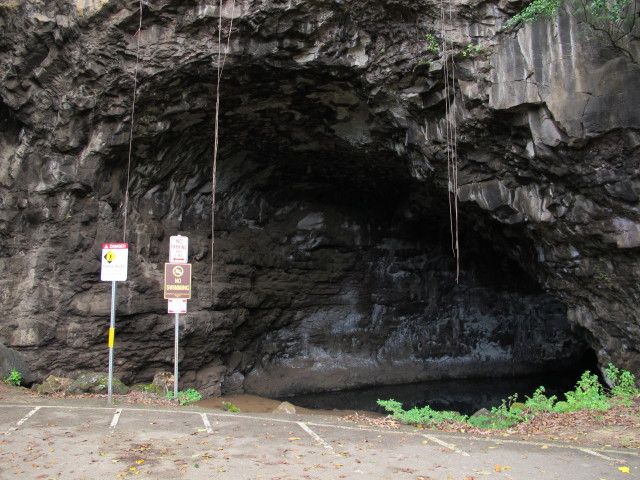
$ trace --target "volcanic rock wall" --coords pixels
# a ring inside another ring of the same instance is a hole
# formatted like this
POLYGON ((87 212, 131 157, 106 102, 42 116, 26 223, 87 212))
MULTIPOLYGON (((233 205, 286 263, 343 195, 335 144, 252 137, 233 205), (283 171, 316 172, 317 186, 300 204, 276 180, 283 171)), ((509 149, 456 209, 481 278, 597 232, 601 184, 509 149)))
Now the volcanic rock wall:
POLYGON ((129 280, 119 285, 115 372, 126 382, 149 381, 155 372, 172 369, 173 326, 160 290, 170 234, 188 235, 194 272, 194 295, 181 327, 181 382, 210 394, 244 391, 276 396, 312 391, 440 378, 527 374, 569 366, 591 348, 599 359, 640 374, 637 276, 640 239, 638 160, 640 140, 637 89, 627 88, 640 78, 638 64, 587 35, 569 17, 506 34, 498 30, 512 8, 507 3, 457 2, 443 29, 441 4, 428 1, 252 0, 216 2, 89 0, 45 2, 18 0, 0 3, 0 265, 4 315, 0 325, 0 342, 23 352, 36 375, 76 373, 105 367, 110 285, 99 281, 100 244, 125 240, 130 244, 129 280), (461 272, 458 284, 451 243, 447 128, 455 119, 460 227, 461 272), (215 206, 211 196, 216 98, 220 104, 215 206))

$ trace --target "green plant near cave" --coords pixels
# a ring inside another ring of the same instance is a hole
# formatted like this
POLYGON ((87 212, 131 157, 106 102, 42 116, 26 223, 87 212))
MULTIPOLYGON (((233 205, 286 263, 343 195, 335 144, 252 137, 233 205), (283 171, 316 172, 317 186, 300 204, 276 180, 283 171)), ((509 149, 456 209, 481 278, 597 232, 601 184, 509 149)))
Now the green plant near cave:
POLYGON ((624 404, 629 405, 632 403, 632 399, 640 394, 635 381, 635 376, 628 371, 619 369, 612 364, 610 362, 605 372, 606 376, 613 385, 611 391, 611 395, 614 400, 619 400, 624 404))
POLYGON ((424 36, 427 43, 426 48, 426 50, 433 52, 439 52, 440 50, 440 44, 434 34, 427 34, 424 36))
POLYGON ((530 415, 526 410, 525 405, 517 401, 518 394, 514 394, 503 400, 498 407, 492 407, 491 411, 489 415, 482 415, 474 417, 470 417, 467 421, 470 425, 481 428, 498 429, 506 429, 516 424, 529 419, 530 415))
POLYGON ((558 16, 560 7, 563 0, 533 0, 527 7, 510 19, 503 25, 503 29, 508 29, 524 23, 531 23, 539 18, 554 18, 558 16))
POLYGON ((10 371, 10 375, 3 381, 8 384, 14 386, 20 386, 22 382, 22 376, 20 372, 14 368, 10 371))
POLYGON ((611 403, 596 375, 589 372, 584 372, 573 391, 565 392, 566 401, 557 402, 554 406, 552 411, 559 412, 568 412, 588 409, 589 410, 606 410, 611 407, 611 403))
POLYGON ((640 394, 633 374, 609 364, 604 373, 613 385, 609 392, 600 383, 597 376, 585 371, 573 390, 565 393, 565 401, 558 401, 556 396, 547 397, 543 386, 539 387, 531 397, 526 397, 525 403, 517 402, 517 393, 501 401, 501 405, 493 408, 485 414, 468 417, 457 412, 433 410, 430 406, 404 411, 401 403, 394 400, 378 400, 377 403, 391 413, 393 417, 405 423, 426 426, 444 423, 461 422, 480 428, 495 429, 508 428, 518 423, 527 421, 534 415, 541 412, 550 412, 565 413, 580 410, 606 410, 616 403, 630 404, 640 394))
POLYGON ((557 18, 560 14, 564 10, 577 19, 579 23, 587 27, 586 31, 604 41, 624 54, 634 63, 638 63, 631 49, 625 45, 625 41, 632 41, 640 23, 638 19, 640 8, 640 0, 533 0, 527 7, 507 21, 503 26, 502 30, 507 30, 522 24, 531 23, 541 18, 552 19, 557 18))
POLYGON ((468 57, 472 58, 474 57, 482 51, 482 46, 478 44, 475 45, 471 43, 469 43, 462 52, 463 57, 468 57))
POLYGON ((378 399, 377 403, 388 411, 392 413, 393 417, 405 423, 411 424, 424 425, 439 423, 458 422, 462 422, 466 421, 468 417, 457 412, 453 411, 437 411, 428 406, 420 408, 415 407, 407 411, 403 410, 401 403, 392 399, 388 400, 382 400, 378 399))
MULTIPOLYGON (((203 398, 201 393, 195 389, 191 388, 184 391, 177 391, 177 399, 180 405, 183 405, 201 400, 203 398)), ((174 399, 173 391, 169 391, 166 395, 166 399, 174 399)))
POLYGON ((535 390, 532 397, 525 396, 526 400, 524 405, 534 413, 546 411, 552 411, 554 405, 558 398, 554 395, 548 398, 545 394, 545 386, 541 386, 535 390))

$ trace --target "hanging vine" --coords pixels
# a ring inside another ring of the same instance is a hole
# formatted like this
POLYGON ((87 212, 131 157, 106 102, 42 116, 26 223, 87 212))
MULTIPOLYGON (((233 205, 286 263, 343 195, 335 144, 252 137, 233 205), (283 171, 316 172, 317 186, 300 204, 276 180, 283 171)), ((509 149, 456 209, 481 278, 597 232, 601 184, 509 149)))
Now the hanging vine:
POLYGON ((217 164, 219 140, 219 123, 220 101, 220 89, 222 76, 227 55, 229 50, 235 10, 235 0, 232 0, 231 18, 228 33, 226 40, 226 47, 224 55, 222 51, 222 19, 223 5, 222 0, 220 0, 219 5, 218 28, 217 72, 215 102, 214 127, 214 140, 212 164, 212 190, 211 213, 211 242, 210 246, 211 254, 210 283, 211 295, 213 298, 213 274, 214 266, 213 257, 215 241, 215 208, 217 169, 217 164))
POLYGON ((139 66, 140 52, 140 40, 143 16, 142 0, 139 1, 139 20, 138 29, 134 35, 137 39, 136 56, 136 61, 134 71, 134 81, 132 97, 132 103, 130 123, 129 142, 127 168, 126 182, 124 204, 123 239, 123 243, 126 243, 128 213, 129 193, 130 176, 132 159, 133 136, 135 108, 137 91, 137 79, 139 66))
POLYGON ((458 189, 457 132, 456 112, 455 104, 456 100, 455 89, 455 63, 453 55, 448 55, 449 48, 446 29, 447 24, 452 25, 452 6, 450 0, 441 0, 440 4, 441 22, 441 36, 444 62, 443 62, 445 90, 444 94, 445 100, 445 134, 447 158, 447 191, 449 210, 452 255, 456 260, 456 274, 455 281, 459 284, 460 269, 459 224, 458 189))

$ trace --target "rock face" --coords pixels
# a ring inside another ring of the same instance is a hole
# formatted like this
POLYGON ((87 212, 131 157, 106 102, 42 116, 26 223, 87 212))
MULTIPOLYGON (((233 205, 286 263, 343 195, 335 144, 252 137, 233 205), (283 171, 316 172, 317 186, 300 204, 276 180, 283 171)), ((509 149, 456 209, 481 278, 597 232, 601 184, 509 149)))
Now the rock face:
POLYGON ((11 378, 12 372, 17 371, 20 375, 20 385, 26 386, 30 385, 34 382, 32 373, 21 354, 15 350, 7 347, 0 343, 0 381, 4 381, 11 378))
MULTIPOLYGON (((5 313, 0 325, 0 341, 22 353, 38 378, 105 369, 111 285, 99 281, 101 243, 126 241, 130 244, 128 281, 118 284, 115 373, 127 383, 147 382, 173 363, 173 324, 161 292, 169 235, 188 235, 195 287, 188 314, 181 317, 180 384, 210 394, 245 392, 276 396, 315 391, 453 377, 517 375, 568 367, 590 348, 600 360, 640 374, 638 305, 640 120, 638 84, 640 65, 588 35, 567 17, 507 34, 497 31, 512 7, 505 3, 457 1, 444 26, 438 4, 412 0, 385 1, 244 0, 209 3, 198 1, 20 0, 0 4, 0 267, 0 287, 5 313), (449 192, 457 186, 459 220, 460 272, 452 255, 449 192), (215 196, 212 200, 214 152, 217 158, 215 196), (215 142, 217 99, 219 142, 215 142), (455 139, 447 135, 455 121, 455 139)), ((630 52, 639 59, 638 42, 629 41, 630 52)))

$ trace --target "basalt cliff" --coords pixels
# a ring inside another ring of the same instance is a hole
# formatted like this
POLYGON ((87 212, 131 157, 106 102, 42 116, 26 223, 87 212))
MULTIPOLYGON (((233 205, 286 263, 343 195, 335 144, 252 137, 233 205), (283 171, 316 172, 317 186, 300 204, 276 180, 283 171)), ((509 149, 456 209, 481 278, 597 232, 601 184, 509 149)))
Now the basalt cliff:
POLYGON ((115 374, 127 383, 150 381, 155 373, 172 369, 174 329, 162 291, 170 235, 189 236, 194 292, 180 323, 180 384, 210 394, 246 392, 271 396, 433 379, 509 376, 558 371, 591 354, 602 367, 609 362, 640 375, 640 206, 640 42, 632 30, 623 49, 610 45, 570 14, 505 32, 500 26, 524 5, 520 2, 461 0, 446 3, 427 0, 74 0, 1 0, 0 17, 0 343, 20 352, 37 378, 106 369, 111 283, 100 281, 102 243, 129 243, 128 280, 118 283, 115 346, 115 374))

